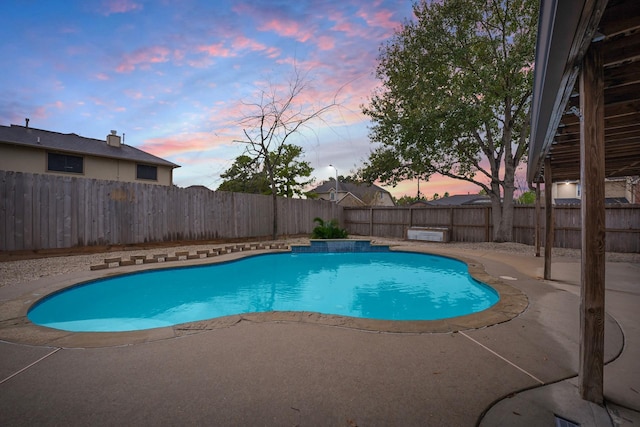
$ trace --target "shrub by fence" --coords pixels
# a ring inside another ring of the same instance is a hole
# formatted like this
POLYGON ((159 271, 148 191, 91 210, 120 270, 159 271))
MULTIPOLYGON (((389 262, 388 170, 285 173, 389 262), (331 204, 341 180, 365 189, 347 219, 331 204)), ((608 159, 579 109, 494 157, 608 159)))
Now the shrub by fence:
MULTIPOLYGON (((272 200, 270 196, 212 191, 205 188, 183 188, 146 184, 96 180, 73 177, 0 171, 0 251, 66 248, 77 246, 112 245, 191 240, 268 238, 272 231, 272 200)), ((342 208, 325 201, 278 198, 279 218, 278 230, 280 235, 310 234, 314 226, 313 219, 317 217, 341 220, 342 208)))
MULTIPOLYGON (((405 237, 407 228, 412 226, 435 227, 447 227, 450 231, 450 240, 456 242, 480 242, 491 241, 493 232, 491 213, 491 206, 468 206, 424 208, 386 207, 363 208, 355 207, 344 208, 344 224, 350 234, 368 235, 401 239, 405 237)), ((612 205, 606 207, 606 250, 616 252, 640 252, 640 205, 612 205)), ((554 247, 571 248, 581 248, 581 206, 554 206, 554 247)), ((518 205, 514 211, 513 240, 520 243, 535 245, 535 207, 518 205)), ((543 207, 540 214, 541 225, 541 245, 544 246, 545 232, 545 216, 543 207)))

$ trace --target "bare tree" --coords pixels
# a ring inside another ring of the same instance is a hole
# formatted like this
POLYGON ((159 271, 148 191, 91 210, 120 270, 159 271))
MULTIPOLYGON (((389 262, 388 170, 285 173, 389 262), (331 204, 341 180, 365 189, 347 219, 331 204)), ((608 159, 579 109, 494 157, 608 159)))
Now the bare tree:
POLYGON ((285 154, 288 139, 294 135, 309 127, 313 121, 322 120, 322 116, 332 108, 338 105, 336 101, 337 93, 329 104, 318 107, 304 100, 302 95, 310 89, 306 76, 295 67, 287 84, 281 87, 271 83, 268 88, 258 91, 255 101, 242 103, 250 112, 240 119, 238 124, 243 129, 243 139, 233 141, 246 144, 246 154, 264 166, 271 189, 271 193, 273 204, 273 221, 272 238, 276 240, 278 232, 277 185, 276 168, 285 154))

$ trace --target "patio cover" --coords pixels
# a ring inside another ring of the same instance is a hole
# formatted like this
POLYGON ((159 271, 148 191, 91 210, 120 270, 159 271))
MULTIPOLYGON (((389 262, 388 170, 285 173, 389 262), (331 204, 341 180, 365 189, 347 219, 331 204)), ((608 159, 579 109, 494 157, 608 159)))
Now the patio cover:
POLYGON ((544 161, 548 157, 551 167, 551 182, 580 179, 580 129, 579 93, 576 83, 583 57, 592 42, 601 42, 604 72, 605 146, 605 178, 640 175, 640 2, 636 0, 542 0, 537 47, 532 110, 532 126, 527 177, 529 183, 543 181, 544 161))

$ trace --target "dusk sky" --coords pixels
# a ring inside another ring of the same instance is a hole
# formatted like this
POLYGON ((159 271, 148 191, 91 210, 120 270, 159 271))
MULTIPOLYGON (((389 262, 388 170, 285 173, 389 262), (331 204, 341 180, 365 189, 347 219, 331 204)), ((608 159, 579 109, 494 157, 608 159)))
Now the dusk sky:
MULTIPOLYGON (((257 88, 284 84, 292 74, 293 64, 308 77, 309 89, 304 95, 308 105, 322 106, 330 103, 335 95, 340 106, 290 142, 303 147, 318 184, 336 174, 328 165, 333 164, 343 176, 358 168, 373 147, 368 139, 369 120, 360 112, 378 83, 374 76, 379 47, 413 13, 411 0, 301 0, 297 1, 111 0, 83 1, 73 0, 3 0, 0 53, 4 59, 0 89, 0 125, 23 124, 28 116, 30 127, 103 139, 112 129, 125 136, 125 143, 181 165, 173 174, 177 186, 204 185, 215 190, 221 182, 219 176, 245 148, 234 140, 242 138, 242 130, 236 123, 247 111, 242 102, 254 102, 257 88)), ((480 188, 463 182, 433 177, 429 183, 421 182, 421 191, 428 195, 477 193, 480 188)), ((416 182, 387 188, 397 197, 417 194, 416 182)))

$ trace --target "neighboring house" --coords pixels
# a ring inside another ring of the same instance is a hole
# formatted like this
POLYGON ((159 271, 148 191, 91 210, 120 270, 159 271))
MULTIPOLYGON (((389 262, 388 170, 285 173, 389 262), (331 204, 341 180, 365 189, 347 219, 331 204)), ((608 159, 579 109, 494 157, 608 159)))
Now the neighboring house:
POLYGON ((27 126, 12 125, 10 126, 0 126, 0 170, 41 174, 65 175, 104 180, 150 183, 169 186, 173 184, 173 169, 180 166, 133 147, 124 144, 114 130, 103 140, 83 137, 75 134, 67 134, 31 128, 27 126))
MULTIPOLYGON (((638 188, 640 187, 639 178, 625 177, 617 178, 605 179, 605 203, 640 203, 638 199, 638 188)), ((552 189, 552 199, 554 204, 562 205, 571 204, 580 204, 581 198, 581 186, 579 181, 553 182, 552 189)))
POLYGON ((337 201, 338 205, 343 206, 395 206, 392 196, 388 191, 373 184, 364 184, 339 182, 336 192, 336 181, 327 181, 309 192, 317 194, 319 199, 328 200, 333 202, 337 201))
POLYGON ((476 194, 474 195, 468 194, 466 195, 455 195, 447 197, 443 197, 435 200, 425 201, 418 201, 412 204, 411 207, 420 207, 443 206, 465 206, 492 205, 489 196, 476 194))

